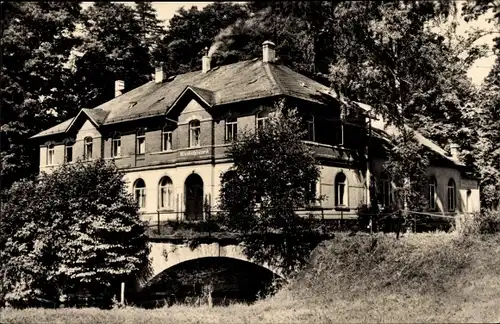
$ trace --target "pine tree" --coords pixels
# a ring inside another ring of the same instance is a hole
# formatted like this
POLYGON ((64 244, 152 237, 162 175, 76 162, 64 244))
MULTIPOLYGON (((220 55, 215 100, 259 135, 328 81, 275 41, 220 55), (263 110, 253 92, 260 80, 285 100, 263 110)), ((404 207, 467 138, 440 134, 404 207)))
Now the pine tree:
POLYGON ((153 8, 152 3, 147 1, 141 2, 135 1, 136 6, 135 8, 136 18, 140 25, 140 35, 144 46, 148 48, 152 60, 151 63, 153 65, 162 60, 159 50, 159 46, 166 32, 162 25, 163 21, 157 18, 156 10, 153 8))

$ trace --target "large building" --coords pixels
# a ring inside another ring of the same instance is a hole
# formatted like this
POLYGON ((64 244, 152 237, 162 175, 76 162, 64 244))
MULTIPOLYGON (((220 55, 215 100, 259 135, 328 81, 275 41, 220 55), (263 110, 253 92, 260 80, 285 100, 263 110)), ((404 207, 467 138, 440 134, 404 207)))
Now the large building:
MULTIPOLYGON (((314 149, 321 166, 321 177, 316 186, 316 193, 326 198, 321 204, 322 208, 353 216, 359 206, 368 202, 370 181, 375 181, 382 206, 391 204, 391 183, 382 171, 389 134, 396 132, 394 128, 386 128, 383 121, 370 115, 369 105, 354 103, 347 115, 342 113, 344 102, 329 88, 276 62, 274 44, 268 41, 263 44, 262 57, 223 66, 210 67, 210 57, 202 57, 202 70, 174 76, 166 76, 161 67, 156 68, 154 80, 123 94, 124 83, 117 80, 115 98, 93 109, 82 108, 75 117, 33 136, 40 144, 40 172, 46 172, 63 163, 101 158, 112 160, 124 171, 131 192, 137 200, 145 220, 170 219, 199 219, 203 217, 203 203, 217 206, 221 174, 229 169, 231 162, 226 155, 226 150, 242 129, 254 130, 265 124, 270 110, 278 98, 286 98, 304 117, 308 133, 305 141, 314 149)), ((433 153, 432 164, 428 171, 430 181, 428 186, 429 212, 452 215, 480 210, 478 181, 467 176, 467 168, 459 160, 453 146, 450 154, 418 133, 416 138, 433 153)), ((333 213, 325 213, 325 217, 338 217, 333 213)))

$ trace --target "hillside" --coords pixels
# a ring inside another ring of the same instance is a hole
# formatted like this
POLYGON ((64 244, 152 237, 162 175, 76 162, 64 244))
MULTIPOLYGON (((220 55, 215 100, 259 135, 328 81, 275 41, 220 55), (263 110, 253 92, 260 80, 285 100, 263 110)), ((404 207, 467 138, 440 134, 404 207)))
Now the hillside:
POLYGON ((247 323, 260 322, 264 323, 375 322, 500 322, 500 236, 462 237, 452 234, 411 234, 398 240, 392 235, 377 234, 372 238, 367 235, 346 236, 342 235, 324 243, 314 251, 310 266, 296 279, 275 296, 250 306, 242 305, 209 308, 205 306, 200 307, 178 306, 155 310, 147 310, 128 308, 108 311, 89 309, 3 311, 0 323, 39 323, 43 322, 76 323, 247 323))

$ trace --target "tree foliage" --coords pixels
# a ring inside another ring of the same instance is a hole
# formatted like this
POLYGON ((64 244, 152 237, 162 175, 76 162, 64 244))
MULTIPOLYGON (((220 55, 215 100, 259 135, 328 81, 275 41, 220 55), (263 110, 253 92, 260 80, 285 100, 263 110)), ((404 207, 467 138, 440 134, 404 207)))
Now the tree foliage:
POLYGON ((3 1, 1 5, 2 15, 2 53, 0 99, 2 110, 0 116, 1 130, 0 134, 1 142, 0 158, 1 162, 0 181, 2 188, 6 188, 14 181, 36 170, 35 149, 27 143, 27 139, 38 132, 48 128, 74 114, 74 97, 66 91, 66 84, 70 82, 71 76, 65 65, 71 50, 77 44, 77 38, 72 34, 80 13, 80 4, 76 2, 21 2, 3 1))
POLYGON ((310 253, 315 245, 314 238, 317 233, 312 220, 297 214, 297 209, 315 200, 314 188, 319 176, 319 168, 315 161, 313 153, 302 140, 304 132, 300 117, 295 109, 287 108, 282 100, 275 107, 264 127, 256 133, 249 131, 238 134, 238 141, 229 148, 229 155, 234 163, 230 170, 221 177, 222 184, 220 200, 220 209, 226 211, 220 214, 220 221, 230 230, 249 234, 244 240, 244 251, 249 258, 259 263, 265 263, 282 269, 285 274, 291 273, 307 262, 310 253), (255 233, 263 233, 262 237, 251 235, 255 233), (278 240, 273 240, 277 233, 278 240))
POLYGON ((100 160, 89 164, 77 163, 60 167, 50 174, 42 174, 37 180, 25 180, 15 183, 2 197, 0 231, 1 293, 10 304, 21 306, 28 306, 40 299, 58 301, 61 295, 70 294, 89 294, 94 297, 105 295, 110 302, 110 295, 116 294, 119 282, 133 283, 149 274, 149 250, 145 225, 139 219, 138 207, 131 195, 126 192, 123 176, 113 165, 100 160))
POLYGON ((78 105, 83 108, 97 106, 113 98, 114 92, 115 80, 123 80, 125 84, 125 89, 130 90, 150 80, 153 69, 147 39, 145 40, 150 24, 146 26, 131 6, 123 4, 108 2, 96 2, 82 13, 82 45, 75 49, 73 68, 74 89, 78 96, 78 105))

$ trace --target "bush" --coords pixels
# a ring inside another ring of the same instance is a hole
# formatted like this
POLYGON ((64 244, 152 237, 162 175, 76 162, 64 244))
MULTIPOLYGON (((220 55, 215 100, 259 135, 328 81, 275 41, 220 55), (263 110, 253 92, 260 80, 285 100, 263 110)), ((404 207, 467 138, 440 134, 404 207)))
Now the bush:
POLYGON ((60 167, 50 174, 42 174, 34 181, 25 180, 14 184, 2 197, 0 225, 0 293, 10 305, 20 307, 40 305, 40 300, 58 303, 62 295, 84 295, 97 296, 103 294, 110 297, 118 292, 120 281, 131 282, 149 275, 149 250, 145 224, 139 220, 138 207, 131 195, 126 192, 123 176, 114 165, 100 160, 92 163, 77 163, 60 167))
POLYGON ((461 234, 466 235, 489 234, 500 233, 500 210, 484 210, 479 213, 475 213, 467 215, 463 215, 460 220, 460 224, 458 230, 461 234))

